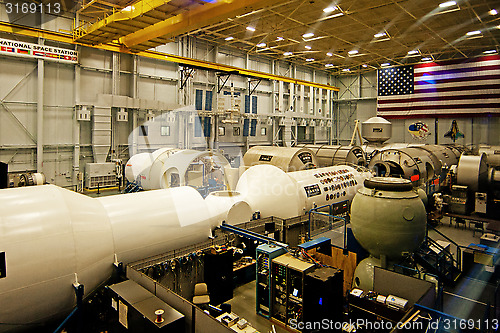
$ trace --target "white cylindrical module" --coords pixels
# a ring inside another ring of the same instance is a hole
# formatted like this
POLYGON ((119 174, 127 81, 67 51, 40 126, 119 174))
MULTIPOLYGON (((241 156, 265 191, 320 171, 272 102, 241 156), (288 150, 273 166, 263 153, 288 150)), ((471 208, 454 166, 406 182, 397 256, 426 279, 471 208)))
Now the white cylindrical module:
POLYGON ((306 148, 292 147, 260 146, 256 146, 249 149, 245 154, 243 159, 246 166, 252 166, 262 164, 267 164, 276 166, 286 172, 296 171, 310 169, 318 167, 315 155, 312 150, 306 148))
POLYGON ((127 162, 125 166, 125 176, 129 182, 137 181, 137 179, 141 172, 142 172, 153 163, 152 155, 149 153, 138 153, 140 154, 133 155, 127 162))
POLYGON ((201 195, 194 188, 185 187, 112 196, 95 199, 52 185, 0 190, 0 252, 5 253, 6 275, 0 279, 0 304, 5 305, 0 307, 0 322, 9 324, 0 326, 0 331, 30 328, 30 323, 41 323, 70 311, 76 301, 73 283, 77 282, 84 285, 85 296, 91 293, 111 275, 115 257, 120 262, 127 263, 206 240, 217 222, 211 215, 201 195))
POLYGON ((309 210, 317 206, 329 205, 343 201, 351 201, 358 189, 362 187, 363 181, 371 177, 371 173, 367 172, 359 172, 352 167, 344 165, 340 165, 312 170, 307 170, 288 173, 289 176, 294 179, 298 186, 299 191, 303 193, 303 197, 305 197, 305 211, 309 210))
POLYGON ((250 206, 239 192, 233 191, 213 191, 205 198, 205 202, 213 218, 220 223, 224 221, 228 224, 235 224, 250 221, 253 213, 250 206))
POLYGON ((155 151, 152 155, 153 163, 140 174, 141 184, 144 190, 161 189, 187 185, 198 187, 204 186, 209 175, 216 179, 217 184, 224 184, 223 173, 224 166, 229 165, 227 159, 219 153, 210 151, 199 151, 187 149, 182 150, 176 149, 169 149, 171 150, 155 151))
POLYGON ((269 165, 258 165, 250 168, 241 176, 237 186, 237 191, 241 193, 254 212, 259 211, 262 217, 273 216, 283 218, 290 218, 304 214, 315 206, 321 206, 346 200, 350 201, 355 194, 357 189, 361 187, 364 179, 369 178, 372 174, 360 172, 350 166, 336 166, 318 169, 285 173, 279 168, 269 165))
POLYGON ((363 247, 372 255, 376 257, 383 255, 391 259, 398 259, 405 253, 413 252, 422 242, 425 236, 427 219, 425 207, 409 180, 398 178, 375 177, 364 182, 364 186, 358 192, 352 201, 351 210, 351 224, 354 236, 363 247))
POLYGON ((262 217, 266 217, 273 216, 283 218, 295 217, 304 213, 305 209, 305 199, 299 195, 302 193, 298 191, 298 186, 296 182, 282 170, 275 166, 262 164, 264 165, 256 165, 251 167, 242 174, 235 189, 243 196, 254 212, 259 211, 262 217))
POLYGON ((461 185, 465 185, 469 187, 469 189, 473 191, 484 190, 487 184, 488 178, 488 167, 486 161, 486 156, 484 153, 479 156, 471 156, 462 154, 459 160, 457 168, 457 184, 461 185))
POLYGON ((324 145, 313 145, 306 144, 297 146, 300 147, 307 148, 312 150, 316 156, 318 167, 325 167, 337 165, 351 165, 351 164, 364 166, 366 165, 366 161, 363 149, 357 146, 324 145))

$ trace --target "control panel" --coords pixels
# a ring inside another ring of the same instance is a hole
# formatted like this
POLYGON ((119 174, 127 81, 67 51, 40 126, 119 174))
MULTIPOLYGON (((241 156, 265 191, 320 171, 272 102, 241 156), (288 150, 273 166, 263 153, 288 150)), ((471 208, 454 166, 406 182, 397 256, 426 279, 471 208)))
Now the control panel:
MULTIPOLYGON (((317 173, 313 176, 318 179, 319 183, 318 185, 324 192, 326 197, 326 201, 339 199, 346 196, 348 188, 357 186, 358 184, 353 173, 346 169, 339 169, 341 170, 323 172, 317 173)), ((306 188, 306 194, 308 193, 306 188)))
POLYGON ((272 276, 271 267, 271 260, 285 253, 286 249, 277 245, 269 244, 263 244, 257 247, 256 256, 257 260, 256 273, 256 310, 258 314, 267 318, 270 316, 271 300, 271 280, 272 276))

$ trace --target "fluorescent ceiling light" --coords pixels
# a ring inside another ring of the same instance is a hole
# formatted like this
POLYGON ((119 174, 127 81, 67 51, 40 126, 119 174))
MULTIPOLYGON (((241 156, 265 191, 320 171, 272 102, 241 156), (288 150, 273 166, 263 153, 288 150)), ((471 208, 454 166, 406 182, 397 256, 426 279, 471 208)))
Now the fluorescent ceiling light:
POLYGON ((128 12, 132 11, 133 7, 130 5, 128 6, 127 6, 120 11, 124 12, 128 12))
POLYGON ((390 66, 390 63, 382 63, 381 66, 384 67, 390 66))
POLYGON ((323 9, 324 14, 325 13, 330 13, 338 9, 337 8, 336 6, 330 6, 323 9))
POLYGON ((378 38, 388 35, 384 32, 382 32, 380 33, 374 34, 375 39, 376 38, 378 38))
POLYGON ((335 65, 331 64, 325 64, 325 67, 332 67, 335 65))
POLYGON ((253 32, 255 32, 256 29, 254 27, 248 26, 247 25, 246 30, 253 32))
POLYGON ((290 56, 294 54, 291 52, 284 52, 283 55, 286 56, 290 56))
POLYGON ((276 41, 281 41, 285 39, 282 37, 277 37, 276 41))
POLYGON ((231 36, 227 37, 224 39, 227 41, 233 40, 235 38, 231 36))
POLYGON ((497 10, 496 9, 492 9, 488 12, 490 15, 494 15, 493 16, 498 14, 497 10))
POLYGON ((430 57, 425 57, 420 60, 422 61, 432 61, 432 58, 430 57))
POLYGON ((350 72, 350 69, 349 68, 345 68, 341 70, 344 72, 350 72))
POLYGON ((444 2, 440 4, 439 5, 440 8, 445 8, 450 7, 456 5, 456 1, 446 1, 448 2, 444 2))
POLYGON ((410 56, 415 56, 420 54, 420 51, 418 50, 411 50, 407 52, 407 55, 410 56))
POLYGON ((311 62, 315 60, 314 58, 307 58, 306 60, 307 62, 311 62))
POLYGON ((471 31, 466 33, 466 36, 473 36, 481 34, 481 31, 477 30, 475 31, 471 31))
POLYGON ((301 36, 304 38, 310 38, 314 36, 314 33, 310 32, 311 33, 306 33, 301 36))
POLYGON ((485 54, 492 54, 498 52, 495 50, 488 50, 483 52, 485 54))
POLYGON ((255 46, 262 48, 266 46, 266 43, 260 43, 255 46))
POLYGON ((357 50, 352 50, 347 53, 350 55, 354 55, 358 54, 359 51, 357 50))
POLYGON ((497 25, 496 28, 499 29, 500 29, 500 25, 497 25))
POLYGON ((363 68, 367 68, 369 66, 367 64, 363 64, 362 66, 363 68))
POLYGON ((325 54, 329 57, 333 56, 334 55, 330 52, 329 52, 325 54))
POLYGON ((307 45, 304 47, 309 50, 313 49, 312 48, 311 46, 307 45))

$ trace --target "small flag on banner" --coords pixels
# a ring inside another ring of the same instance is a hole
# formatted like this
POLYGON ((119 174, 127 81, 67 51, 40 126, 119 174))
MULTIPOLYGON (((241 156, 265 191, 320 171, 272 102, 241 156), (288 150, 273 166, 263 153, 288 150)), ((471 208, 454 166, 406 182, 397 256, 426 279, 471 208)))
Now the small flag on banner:
POLYGON ((30 51, 25 49, 17 49, 17 53, 20 54, 30 54, 30 51))
POLYGON ((40 51, 34 51, 33 54, 34 56, 38 56, 43 57, 45 56, 45 53, 40 51))

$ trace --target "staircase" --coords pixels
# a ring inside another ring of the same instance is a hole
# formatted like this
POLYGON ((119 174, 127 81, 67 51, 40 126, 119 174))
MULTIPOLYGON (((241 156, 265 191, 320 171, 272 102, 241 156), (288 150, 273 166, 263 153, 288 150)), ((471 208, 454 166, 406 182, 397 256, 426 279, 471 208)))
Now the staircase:
POLYGON ((438 276, 442 282, 454 284, 461 274, 461 252, 460 247, 450 239, 445 236, 450 243, 454 243, 457 247, 457 258, 454 257, 450 251, 442 246, 441 244, 427 236, 421 246, 414 254, 415 261, 422 266, 429 272, 438 276))

